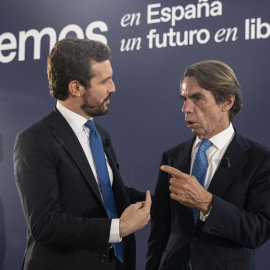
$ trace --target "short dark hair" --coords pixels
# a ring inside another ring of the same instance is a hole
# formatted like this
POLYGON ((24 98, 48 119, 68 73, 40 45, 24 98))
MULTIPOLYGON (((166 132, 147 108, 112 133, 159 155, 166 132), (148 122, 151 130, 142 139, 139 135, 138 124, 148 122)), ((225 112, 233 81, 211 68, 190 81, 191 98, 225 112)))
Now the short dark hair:
POLYGON ((90 81, 95 75, 91 69, 91 62, 101 62, 110 59, 111 55, 111 49, 106 45, 99 41, 75 38, 76 37, 70 37, 59 41, 55 44, 49 55, 47 63, 47 70, 50 92, 51 95, 58 100, 66 100, 69 94, 68 88, 69 84, 72 80, 77 80, 82 85, 87 88, 91 87, 90 81))
POLYGON ((242 97, 241 88, 239 83, 232 69, 226 64, 222 62, 215 60, 206 60, 191 65, 186 69, 182 78, 180 82, 180 87, 185 77, 194 76, 197 80, 199 85, 204 89, 210 91, 213 95, 216 102, 218 104, 224 103, 229 97, 233 96, 235 97, 235 101, 232 107, 229 112, 229 119, 231 122, 234 120, 235 116, 240 110, 242 107, 242 97))

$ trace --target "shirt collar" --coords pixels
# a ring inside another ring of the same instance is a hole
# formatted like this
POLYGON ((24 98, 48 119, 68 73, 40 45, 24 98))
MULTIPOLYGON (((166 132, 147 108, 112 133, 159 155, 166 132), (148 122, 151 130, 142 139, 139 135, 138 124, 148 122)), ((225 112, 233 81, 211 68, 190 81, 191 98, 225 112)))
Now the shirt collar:
POLYGON ((84 125, 87 121, 87 119, 80 115, 68 109, 58 102, 57 101, 56 107, 63 116, 67 121, 71 127, 74 131, 75 132, 81 131, 85 130, 84 125))
MULTIPOLYGON (((234 135, 235 132, 233 127, 231 122, 229 126, 229 127, 209 139, 212 143, 213 145, 219 149, 221 149, 231 140, 234 135)), ((197 147, 201 140, 197 137, 196 136, 195 145, 197 147)))

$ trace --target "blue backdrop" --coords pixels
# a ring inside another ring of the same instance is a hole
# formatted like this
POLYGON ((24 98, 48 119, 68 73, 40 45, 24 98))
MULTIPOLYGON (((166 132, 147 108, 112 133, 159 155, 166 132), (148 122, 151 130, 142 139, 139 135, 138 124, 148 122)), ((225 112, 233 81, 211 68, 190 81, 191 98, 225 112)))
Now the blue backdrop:
MULTIPOLYGON (((179 97, 179 80, 185 68, 192 63, 208 59, 217 59, 225 62, 233 68, 243 89, 244 107, 233 124, 239 131, 254 140, 269 146, 270 142, 268 118, 270 113, 269 103, 270 95, 269 91, 270 81, 269 71, 270 65, 270 0, 237 0, 233 1, 189 0, 136 0, 100 0, 96 1, 86 0, 23 0, 0 0, 0 72, 1 76, 0 95, 0 270, 15 270, 20 269, 25 247, 26 227, 14 180, 12 157, 14 140, 18 132, 49 113, 56 102, 49 95, 46 71, 46 60, 50 49, 56 41, 66 36, 74 36, 97 39, 108 43, 113 52, 112 63, 117 93, 112 97, 109 115, 97 118, 96 121, 105 126, 110 133, 119 160, 121 173, 126 184, 141 190, 149 189, 154 193, 160 158, 163 151, 190 137, 191 133, 186 127, 181 110, 182 103, 179 97)), ((149 225, 143 230, 137 233, 137 270, 144 269, 147 239, 149 232, 149 225)), ((269 242, 257 251, 258 270, 269 269, 269 242)))

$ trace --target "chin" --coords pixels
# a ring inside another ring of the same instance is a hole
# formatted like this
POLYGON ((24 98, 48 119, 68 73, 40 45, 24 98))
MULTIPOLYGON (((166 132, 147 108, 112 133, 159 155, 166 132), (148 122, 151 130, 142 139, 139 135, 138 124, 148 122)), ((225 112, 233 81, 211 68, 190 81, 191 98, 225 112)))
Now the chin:
POLYGON ((201 133, 197 130, 199 129, 194 129, 192 130, 192 134, 193 134, 199 138, 200 139, 204 139, 208 138, 207 135, 208 134, 201 133))
POLYGON ((197 136, 201 135, 200 134, 197 129, 191 129, 192 134, 193 134, 197 136))

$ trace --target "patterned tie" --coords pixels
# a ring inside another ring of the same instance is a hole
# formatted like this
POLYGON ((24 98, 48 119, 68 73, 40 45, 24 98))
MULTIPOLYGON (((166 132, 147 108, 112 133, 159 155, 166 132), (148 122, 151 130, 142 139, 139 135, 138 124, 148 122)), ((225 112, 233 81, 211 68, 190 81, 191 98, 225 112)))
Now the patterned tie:
MULTIPOLYGON (((195 176, 199 183, 204 187, 206 175, 207 173, 208 163, 206 154, 206 150, 210 147, 212 143, 208 140, 202 140, 200 143, 199 148, 195 156, 191 175, 195 176)), ((199 210, 195 208, 193 208, 193 215, 194 223, 195 225, 197 221, 199 216, 199 210)), ((189 260, 188 265, 191 270, 192 270, 191 260, 189 260)))
MULTIPOLYGON (((118 218, 115 202, 114 196, 110 180, 106 161, 102 141, 100 135, 98 132, 94 123, 92 120, 88 120, 84 125, 90 129, 90 146, 94 160, 100 183, 102 193, 107 213, 108 217, 111 219, 118 218)), ((118 242, 120 243, 113 243, 115 256, 119 259, 119 261, 123 262, 123 246, 122 242, 118 242)))
MULTIPOLYGON (((195 176, 195 177, 204 188, 206 175, 207 173, 208 163, 206 154, 206 150, 210 147, 212 143, 208 140, 202 140, 200 143, 199 148, 195 156, 191 175, 195 176)), ((193 213, 194 223, 195 225, 197 221, 199 216, 199 210, 195 208, 193 208, 193 213)))

